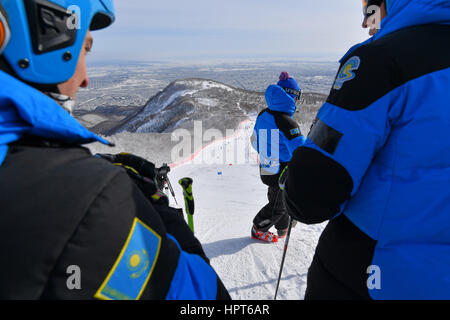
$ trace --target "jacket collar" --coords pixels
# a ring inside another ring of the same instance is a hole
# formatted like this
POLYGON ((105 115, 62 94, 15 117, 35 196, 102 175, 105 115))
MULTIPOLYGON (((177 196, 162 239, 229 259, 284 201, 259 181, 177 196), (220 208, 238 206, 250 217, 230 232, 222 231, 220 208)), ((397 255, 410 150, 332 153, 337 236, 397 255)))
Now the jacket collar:
POLYGON ((428 24, 450 24, 450 6, 448 0, 391 0, 390 3, 388 16, 381 22, 381 28, 375 35, 364 42, 353 46, 344 56, 340 61, 341 63, 356 49, 364 45, 375 41, 389 34, 402 29, 414 26, 428 24))
POLYGON ((100 142, 107 145, 112 145, 108 141, 96 135, 84 127, 66 111, 53 100, 42 93, 7 74, 0 70, 0 166, 6 156, 8 144, 19 140, 25 135, 36 136, 53 140, 79 145, 92 142, 100 142))

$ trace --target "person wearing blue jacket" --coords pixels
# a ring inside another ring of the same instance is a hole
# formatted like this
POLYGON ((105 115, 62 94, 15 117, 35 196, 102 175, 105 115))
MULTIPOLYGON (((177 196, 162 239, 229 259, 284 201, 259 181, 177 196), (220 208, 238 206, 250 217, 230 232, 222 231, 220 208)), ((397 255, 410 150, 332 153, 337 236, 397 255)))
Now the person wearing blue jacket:
POLYGON ((305 139, 302 135, 298 124, 292 118, 296 110, 296 103, 301 99, 301 89, 297 81, 286 72, 282 72, 276 85, 270 85, 265 92, 265 96, 268 107, 261 112, 257 118, 252 139, 252 145, 259 154, 261 179, 264 184, 268 186, 268 197, 269 203, 261 209, 254 219, 251 234, 252 238, 270 242, 275 242, 286 235, 289 222, 289 218, 282 200, 280 189, 278 185, 278 180, 281 173, 291 159, 294 151, 304 143, 305 139), (278 230, 276 235, 268 230, 273 226, 278 230))
POLYGON ((110 143, 85 128, 69 114, 78 88, 90 84, 86 72, 86 55, 92 45, 91 31, 108 27, 116 19, 112 0, 78 0, 75 7, 65 0, 0 0, 0 269, 0 299, 77 299, 129 300, 148 299, 166 300, 230 299, 229 294, 207 258, 199 241, 195 237, 178 210, 171 208, 156 187, 154 164, 130 154, 94 156, 81 145, 93 142, 110 143))
POLYGON ((365 1, 365 25, 370 14, 380 14, 382 22, 370 39, 351 48, 344 57, 327 101, 321 108, 304 145, 295 151, 289 166, 284 196, 288 212, 294 219, 307 224, 314 224, 329 221, 319 240, 313 260, 308 272, 305 299, 450 299, 450 138, 450 2, 446 0, 383 0, 377 1, 365 1), (367 10, 373 5, 378 6, 378 10, 367 10))

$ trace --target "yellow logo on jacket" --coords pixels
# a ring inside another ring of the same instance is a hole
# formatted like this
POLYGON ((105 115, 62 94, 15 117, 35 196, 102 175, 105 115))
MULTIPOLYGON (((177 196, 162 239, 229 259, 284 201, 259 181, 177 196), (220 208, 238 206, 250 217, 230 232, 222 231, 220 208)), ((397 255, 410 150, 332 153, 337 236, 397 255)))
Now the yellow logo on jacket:
POLYGON ((130 253, 128 258, 127 260, 127 264, 128 270, 132 271, 131 272, 130 277, 136 279, 134 278, 138 278, 148 269, 149 265, 149 259, 146 249, 141 249, 143 250, 136 250, 130 253))
POLYGON ((355 57, 350 58, 341 68, 333 86, 333 89, 338 90, 340 90, 345 82, 352 80, 356 77, 356 74, 352 71, 356 71, 360 66, 361 61, 359 57, 357 56, 353 56, 355 57))

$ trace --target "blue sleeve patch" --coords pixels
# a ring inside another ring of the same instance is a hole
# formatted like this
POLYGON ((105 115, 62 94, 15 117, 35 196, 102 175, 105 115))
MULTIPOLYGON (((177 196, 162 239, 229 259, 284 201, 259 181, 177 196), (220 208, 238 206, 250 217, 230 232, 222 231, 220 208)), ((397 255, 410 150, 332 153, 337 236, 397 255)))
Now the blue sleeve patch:
POLYGON ((300 133, 300 129, 298 128, 294 128, 296 129, 291 129, 290 132, 290 134, 293 136, 302 134, 300 133))
POLYGON ((341 89, 345 82, 352 80, 356 77, 355 71, 359 69, 361 62, 361 58, 357 56, 353 56, 355 57, 350 58, 341 68, 333 86, 333 89, 337 90, 341 89))
POLYGON ((159 255, 161 243, 161 237, 154 231, 137 218, 135 218, 130 232, 124 246, 121 251, 114 265, 105 280, 96 293, 94 297, 98 299, 109 300, 138 300, 141 296, 150 278, 157 261, 159 255))

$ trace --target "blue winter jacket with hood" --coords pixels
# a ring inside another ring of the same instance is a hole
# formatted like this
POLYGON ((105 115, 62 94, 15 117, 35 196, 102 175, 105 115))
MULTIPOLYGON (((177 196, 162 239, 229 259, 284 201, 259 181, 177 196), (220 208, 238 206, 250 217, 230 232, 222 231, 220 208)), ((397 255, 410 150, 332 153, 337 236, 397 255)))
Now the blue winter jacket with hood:
POLYGON ((73 143, 83 144, 97 141, 106 144, 110 143, 89 131, 85 128, 53 100, 45 95, 5 73, 0 70, 0 167, 3 162, 8 150, 8 144, 19 140, 25 135, 30 135, 73 143))
MULTIPOLYGON (((18 141, 26 135, 77 145, 86 144, 92 142, 110 143, 85 128, 73 117, 53 100, 45 95, 2 71, 0 71, 0 171, 8 153, 8 144, 18 141)), ((213 269, 202 259, 197 255, 189 254, 181 249, 180 245, 174 237, 167 234, 168 239, 172 240, 180 249, 176 270, 171 280, 170 289, 165 299, 215 299, 217 292, 217 278, 213 269)), ((5 212, 6 216, 11 212, 5 212)), ((123 281, 122 285, 127 283, 123 281)))
MULTIPOLYGON (((441 53, 444 45, 448 48, 449 39, 444 37, 432 48, 424 48, 425 44, 415 42, 414 31, 434 28, 447 36, 450 23, 450 0, 391 0, 387 16, 382 22, 380 32, 365 42, 355 46, 341 59, 342 65, 329 99, 321 108, 317 116, 323 128, 327 128, 328 138, 335 138, 334 147, 328 150, 319 144, 325 140, 309 135, 304 147, 316 150, 340 164, 349 174, 353 183, 350 199, 341 206, 341 211, 357 227, 376 242, 372 265, 380 267, 380 285, 370 289, 369 293, 373 299, 450 299, 450 138, 450 56, 447 49, 441 53), (398 34, 405 39, 409 39, 408 46, 417 48, 397 58, 402 49, 398 47, 396 52, 389 53, 383 46, 391 47, 398 34), (357 104, 378 89, 396 81, 404 83, 381 95, 367 106, 357 104), (417 71, 418 75, 406 80, 400 77, 405 74, 413 74, 417 71), (440 60, 441 65, 431 70, 437 62, 431 60, 440 60), (421 72, 429 66, 430 72, 421 72), (409 67, 401 69, 404 64, 409 67)), ((424 43, 430 37, 421 37, 424 43)))
POLYGON ((292 118, 296 110, 296 104, 294 98, 287 94, 283 88, 277 85, 270 85, 265 92, 265 96, 268 107, 260 113, 256 121, 252 143, 254 149, 258 151, 259 155, 261 169, 268 175, 274 175, 278 174, 280 170, 280 166, 290 161, 295 150, 305 142, 305 138, 302 135, 299 126, 292 118))

